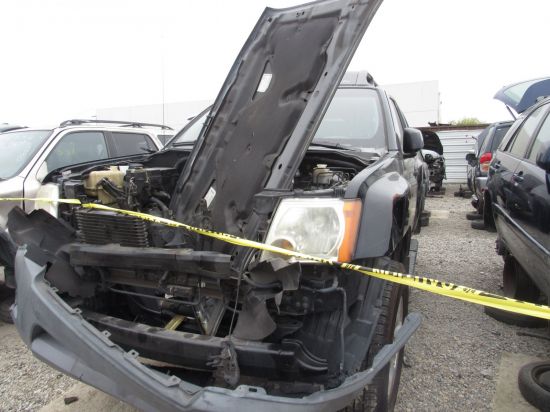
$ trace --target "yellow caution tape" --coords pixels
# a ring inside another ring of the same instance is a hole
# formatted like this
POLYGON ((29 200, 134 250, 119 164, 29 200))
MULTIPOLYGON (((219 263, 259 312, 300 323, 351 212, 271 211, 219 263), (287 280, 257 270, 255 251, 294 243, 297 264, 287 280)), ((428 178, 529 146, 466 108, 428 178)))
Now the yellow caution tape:
POLYGON ((191 226, 180 222, 143 213, 110 207, 101 204, 89 203, 83 203, 76 199, 15 198, 0 198, 0 201, 36 201, 79 205, 84 208, 110 211, 136 217, 151 222, 177 228, 181 228, 226 242, 240 246, 252 248, 329 265, 400 284, 437 294, 465 301, 506 311, 545 319, 550 320, 550 307, 514 299, 451 283, 445 282, 430 278, 377 269, 313 256, 242 238, 228 234, 191 226))

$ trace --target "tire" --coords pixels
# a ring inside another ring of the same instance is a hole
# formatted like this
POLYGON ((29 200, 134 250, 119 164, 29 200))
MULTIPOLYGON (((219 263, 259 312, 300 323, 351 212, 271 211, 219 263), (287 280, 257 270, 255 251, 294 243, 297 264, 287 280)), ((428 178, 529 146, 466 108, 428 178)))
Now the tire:
POLYGON ((501 310, 490 307, 484 307, 484 313, 496 320, 506 324, 520 327, 531 328, 541 328, 546 327, 548 322, 544 319, 514 313, 501 310))
POLYGON ((429 216, 421 216, 419 222, 419 224, 421 227, 425 227, 429 225, 429 216))
POLYGON ((521 393, 526 400, 534 406, 544 412, 550 412, 550 360, 547 361, 535 362, 524 365, 520 370, 518 376, 518 385, 521 393))
POLYGON ((0 321, 11 324, 13 323, 9 309, 14 302, 14 297, 12 296, 8 296, 3 299, 0 303, 0 321))
MULTIPOLYGON (((503 292, 504 296, 512 298, 536 303, 540 295, 540 291, 528 276, 516 259, 511 256, 506 256, 503 271, 503 292)), ((485 307, 484 312, 491 317, 506 324, 522 327, 537 328, 547 327, 548 321, 543 319, 509 312, 489 307, 485 307)))
MULTIPOLYGON (((384 286, 382 299, 381 312, 370 347, 363 365, 362 370, 367 369, 372 363, 375 356, 384 345, 393 342, 394 334, 402 324, 408 312, 409 288, 404 286, 388 282, 384 286)), ((378 374, 369 385, 365 388, 360 396, 344 410, 348 412, 381 411, 393 411, 397 398, 404 353, 404 347, 378 374)), ((403 264, 392 261, 390 265, 383 268, 391 271, 406 272, 403 264)))
POLYGON ((503 275, 503 292, 505 296, 536 303, 540 296, 540 291, 522 267, 513 256, 507 256, 504 262, 503 275))
POLYGON ((483 220, 486 226, 488 231, 492 232, 496 232, 496 225, 493 216, 492 205, 490 196, 487 191, 485 191, 483 200, 482 205, 482 210, 483 220))

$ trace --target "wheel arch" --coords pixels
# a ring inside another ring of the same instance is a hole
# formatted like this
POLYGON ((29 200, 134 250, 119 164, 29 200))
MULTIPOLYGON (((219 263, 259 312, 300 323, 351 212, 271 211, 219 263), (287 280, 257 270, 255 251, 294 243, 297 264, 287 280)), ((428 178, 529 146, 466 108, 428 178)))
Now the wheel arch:
POLYGON ((358 195, 363 201, 362 213, 353 260, 364 259, 391 255, 414 223, 414 216, 409 216, 410 206, 410 189, 407 181, 398 172, 391 172, 385 174, 368 186, 366 181, 361 185, 358 195))

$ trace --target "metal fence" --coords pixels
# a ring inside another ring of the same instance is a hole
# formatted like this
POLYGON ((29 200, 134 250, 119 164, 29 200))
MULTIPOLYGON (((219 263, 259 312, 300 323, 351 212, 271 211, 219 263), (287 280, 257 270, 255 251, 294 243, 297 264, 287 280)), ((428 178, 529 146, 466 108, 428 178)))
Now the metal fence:
POLYGON ((440 139, 443 146, 446 165, 446 182, 453 183, 465 183, 467 179, 467 164, 465 157, 468 152, 473 149, 475 144, 477 135, 484 129, 482 128, 478 129, 460 130, 454 130, 436 131, 440 139))

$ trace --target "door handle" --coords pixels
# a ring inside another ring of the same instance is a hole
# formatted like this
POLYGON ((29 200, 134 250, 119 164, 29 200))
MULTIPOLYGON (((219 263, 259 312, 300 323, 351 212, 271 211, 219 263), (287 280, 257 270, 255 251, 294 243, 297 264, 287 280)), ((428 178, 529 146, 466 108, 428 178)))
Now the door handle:
POLYGON ((495 170, 501 169, 500 168, 501 166, 500 161, 497 161, 493 166, 492 164, 492 168, 495 170))
POLYGON ((513 175, 513 180, 518 183, 523 182, 524 178, 523 175, 523 171, 519 171, 521 172, 515 173, 513 175))

